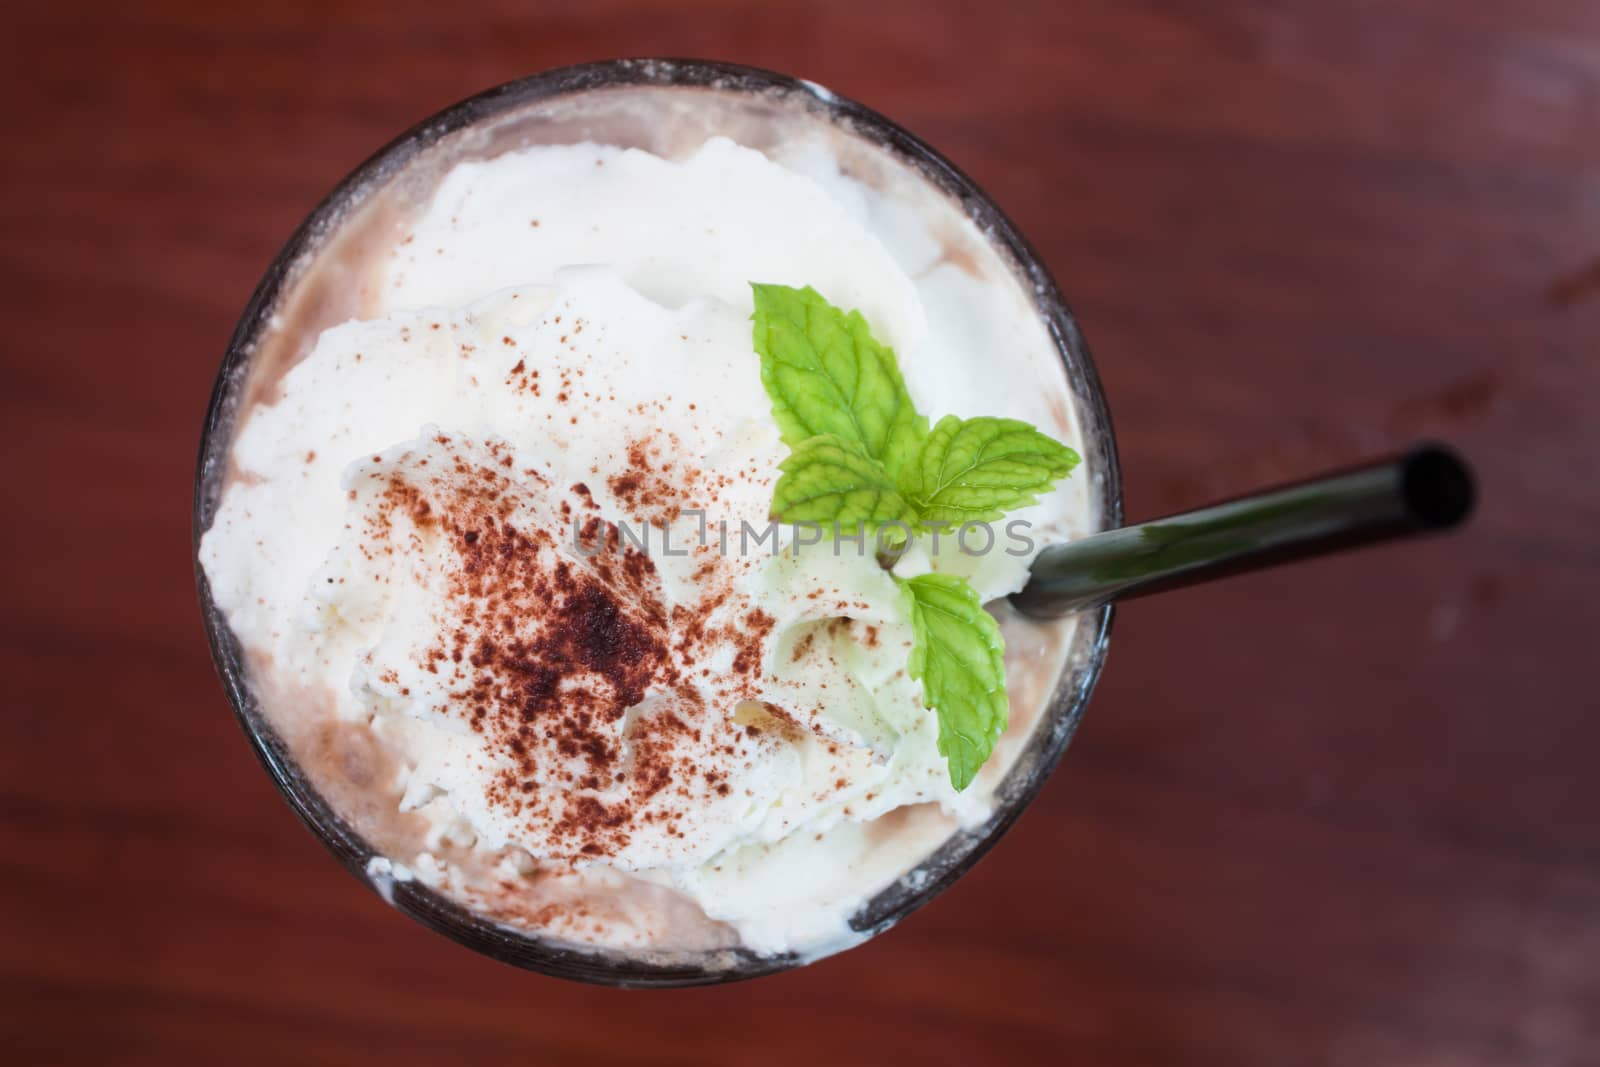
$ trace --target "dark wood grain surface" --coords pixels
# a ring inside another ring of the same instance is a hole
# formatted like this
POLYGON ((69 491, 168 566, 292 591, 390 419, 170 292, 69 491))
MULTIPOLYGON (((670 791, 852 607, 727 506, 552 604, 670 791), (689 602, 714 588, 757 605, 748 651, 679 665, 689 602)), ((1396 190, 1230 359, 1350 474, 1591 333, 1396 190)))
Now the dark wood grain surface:
POLYGON ((1600 1062, 1600 13, 1596 0, 1257 0, 747 4, 719 1, 279 3, 8 4, 0 60, 0 466, 4 489, 0 750, 0 1058, 7 1062, 582 1063, 587 1062, 1580 1065, 1600 1062), (630 994, 563 984, 480 959, 405 920, 338 868, 277 798, 229 714, 205 650, 191 576, 188 506, 201 413, 232 321, 280 241, 338 177, 411 121, 485 86, 557 64, 627 54, 704 55, 811 77, 904 121, 982 181, 1042 251, 1085 324, 1120 430, 1131 517, 1149 516, 1433 435, 1457 442, 1479 465, 1484 505, 1472 530, 1447 542, 1391 547, 1140 602, 1122 612, 1102 688, 1062 769, 1005 843, 950 893, 877 942, 799 972, 725 989, 630 994))

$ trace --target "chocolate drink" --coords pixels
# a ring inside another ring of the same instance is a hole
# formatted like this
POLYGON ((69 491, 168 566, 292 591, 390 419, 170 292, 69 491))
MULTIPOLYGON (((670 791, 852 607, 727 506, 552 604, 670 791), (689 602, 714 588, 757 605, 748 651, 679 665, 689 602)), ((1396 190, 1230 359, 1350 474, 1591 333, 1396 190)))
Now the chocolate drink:
POLYGON ((321 798, 372 849, 366 873, 383 894, 417 883, 515 932, 616 958, 709 967, 742 955, 819 957, 870 935, 851 919, 953 837, 992 820, 1018 757, 1038 746, 1066 662, 1091 653, 1077 621, 1027 622, 1005 606, 1039 547, 1099 528, 1093 451, 1084 446, 1077 395, 1031 288, 958 202, 901 159, 797 94, 640 85, 598 88, 502 109, 395 160, 346 196, 332 224, 312 236, 253 343, 220 499, 199 550, 210 593, 242 649, 260 712, 321 798), (956 791, 936 745, 938 727, 906 665, 913 634, 893 577, 872 554, 798 551, 791 530, 750 542, 766 530, 784 448, 750 343, 751 281, 811 287, 862 316, 896 354, 918 411, 1020 418, 1091 454, 1084 470, 1022 513, 1031 551, 915 545, 908 564, 965 575, 1001 621, 1011 722, 975 782, 956 791))

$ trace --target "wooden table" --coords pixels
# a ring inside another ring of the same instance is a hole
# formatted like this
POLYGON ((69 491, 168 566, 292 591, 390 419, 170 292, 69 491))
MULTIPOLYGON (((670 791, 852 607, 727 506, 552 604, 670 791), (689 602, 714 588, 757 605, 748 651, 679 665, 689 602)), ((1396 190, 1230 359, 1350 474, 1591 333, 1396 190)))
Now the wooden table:
POLYGON ((742 4, 732 1, 278 3, 11 4, 0 66, 0 305, 3 309, 4 642, 0 652, 0 1057, 9 1062, 361 1062, 990 1063, 1058 1057, 1072 1063, 1545 1065, 1600 1063, 1600 246, 1600 5, 1591 0, 1275 0, 742 4), (1471 531, 1447 542, 1392 547, 1141 602, 1124 609, 1100 693, 1061 772, 1003 845, 946 896, 879 941, 802 971, 726 989, 627 994, 560 983, 479 959, 400 917, 338 868, 281 804, 229 715, 204 647, 191 576, 188 506, 200 417, 232 321, 281 239, 335 180, 404 125, 477 89, 539 69, 614 54, 702 54, 797 72, 900 118, 980 179, 1043 252, 1085 323, 1120 427, 1131 517, 1149 516, 1436 434, 1459 444, 1479 466, 1484 503, 1471 531))

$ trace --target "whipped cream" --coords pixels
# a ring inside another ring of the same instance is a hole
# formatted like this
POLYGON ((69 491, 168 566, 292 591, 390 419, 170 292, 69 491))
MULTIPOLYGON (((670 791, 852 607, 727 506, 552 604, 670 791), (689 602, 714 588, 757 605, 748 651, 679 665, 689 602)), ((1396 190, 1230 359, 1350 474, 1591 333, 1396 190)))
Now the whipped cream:
MULTIPOLYGON (((394 803, 431 827, 417 851, 379 866, 472 895, 444 853, 452 848, 492 859, 503 893, 546 880, 677 893, 756 952, 822 953, 850 943, 853 912, 960 827, 982 823, 1018 738, 1013 731, 969 790, 955 793, 936 745, 938 724, 904 669, 912 638, 906 601, 868 547, 796 546, 791 529, 769 527, 771 491, 784 455, 752 349, 750 281, 813 286, 836 305, 861 309, 877 337, 896 348, 910 394, 923 413, 1016 416, 1074 442, 1072 407, 1049 338, 1026 294, 1000 265, 951 261, 935 231, 902 200, 844 176, 821 142, 798 141, 770 156, 715 137, 681 160, 596 144, 529 148, 454 166, 381 263, 369 317, 328 329, 243 423, 232 451, 236 470, 200 552, 214 599, 278 691, 326 694, 330 717, 368 731, 398 754, 394 803)), ((958 570, 990 601, 1021 588, 1032 553, 965 555, 948 538, 936 549, 921 542, 900 568, 958 570)), ((1022 513, 1035 548, 1090 527, 1081 473, 1022 513)), ((524 920, 567 939, 629 948, 671 943, 670 933, 643 921, 559 922, 566 911, 524 920)))

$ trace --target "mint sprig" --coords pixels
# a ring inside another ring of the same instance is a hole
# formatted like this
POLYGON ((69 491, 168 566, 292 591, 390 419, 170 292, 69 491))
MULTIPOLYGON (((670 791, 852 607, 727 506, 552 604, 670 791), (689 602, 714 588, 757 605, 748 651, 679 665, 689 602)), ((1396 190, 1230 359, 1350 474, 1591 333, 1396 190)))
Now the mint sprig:
MULTIPOLYGON (((929 432, 927 419, 915 410, 891 348, 876 342, 860 312, 837 309, 813 289, 754 283, 753 345, 761 360, 761 374, 782 439, 791 449, 774 490, 772 516, 786 522, 836 525, 842 534, 896 523, 925 528, 998 520, 1009 511, 1033 503, 1080 462, 1077 453, 1022 421, 999 418, 946 416, 929 432)), ((912 605, 913 649, 907 666, 939 724, 938 747, 957 791, 967 787, 990 754, 1008 719, 1003 636, 968 581, 955 575, 935 572, 898 580, 912 605)))

